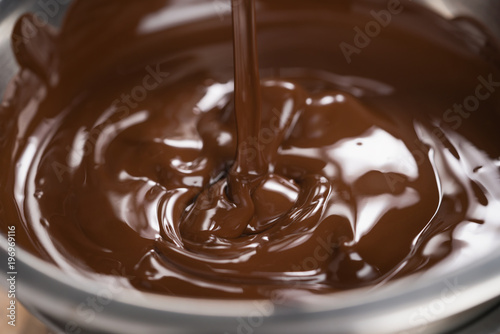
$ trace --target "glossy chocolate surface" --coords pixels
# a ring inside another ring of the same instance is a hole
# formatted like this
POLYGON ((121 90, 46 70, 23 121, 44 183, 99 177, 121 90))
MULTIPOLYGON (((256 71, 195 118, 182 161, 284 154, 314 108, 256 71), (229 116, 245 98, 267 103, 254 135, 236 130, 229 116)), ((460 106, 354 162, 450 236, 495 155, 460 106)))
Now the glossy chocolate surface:
MULTIPOLYGON (((219 298, 271 298, 275 292, 289 295, 330 292, 383 283, 398 277, 426 270, 440 263, 462 265, 494 248, 500 235, 500 130, 500 59, 493 40, 472 38, 462 21, 447 21, 408 1, 390 9, 384 1, 337 1, 269 0, 257 2, 257 28, 253 30, 253 0, 237 1, 232 12, 226 7, 216 8, 217 15, 203 15, 213 9, 211 0, 187 5, 180 1, 75 0, 59 32, 51 27, 37 28, 35 36, 13 45, 21 70, 6 91, 0 110, 0 214, 2 231, 12 224, 19 226, 19 244, 44 259, 54 263, 68 274, 100 278, 119 277, 119 283, 141 290, 180 296, 219 298), (376 20, 373 12, 391 23, 379 24, 380 33, 363 41, 356 29, 376 20), (346 57, 346 43, 357 50, 346 57), (188 10, 193 20, 181 16, 188 10)), ((36 25, 28 14, 17 23, 15 36, 36 25)))

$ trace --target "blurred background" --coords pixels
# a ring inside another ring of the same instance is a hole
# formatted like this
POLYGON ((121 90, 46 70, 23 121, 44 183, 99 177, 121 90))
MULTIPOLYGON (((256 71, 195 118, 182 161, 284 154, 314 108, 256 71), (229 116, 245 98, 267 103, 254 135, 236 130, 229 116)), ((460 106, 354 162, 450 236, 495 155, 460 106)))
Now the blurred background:
MULTIPOLYGON (((16 325, 15 327, 8 325, 7 321, 0 321, 0 333, 5 334, 54 334, 44 325, 37 319, 33 316, 16 301, 16 325)), ((2 320, 6 319, 5 318, 5 313, 4 311, 8 305, 10 300, 7 296, 7 291, 2 287, 0 290, 0 307, 2 307, 2 320)))

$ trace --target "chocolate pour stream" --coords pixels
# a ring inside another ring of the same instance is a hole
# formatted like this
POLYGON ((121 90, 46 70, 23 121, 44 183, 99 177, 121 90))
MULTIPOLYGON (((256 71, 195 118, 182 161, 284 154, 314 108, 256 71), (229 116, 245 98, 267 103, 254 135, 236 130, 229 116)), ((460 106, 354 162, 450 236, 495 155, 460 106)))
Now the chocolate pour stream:
POLYGON ((233 170, 238 176, 251 180, 257 177, 261 176, 267 172, 267 166, 261 154, 261 143, 257 140, 256 147, 257 154, 253 159, 249 159, 244 150, 245 141, 249 138, 258 138, 261 125, 261 103, 260 82, 256 36, 255 11, 255 2, 251 0, 245 0, 238 2, 232 1, 233 32, 235 87, 235 94, 234 98, 238 136, 237 155, 233 170))

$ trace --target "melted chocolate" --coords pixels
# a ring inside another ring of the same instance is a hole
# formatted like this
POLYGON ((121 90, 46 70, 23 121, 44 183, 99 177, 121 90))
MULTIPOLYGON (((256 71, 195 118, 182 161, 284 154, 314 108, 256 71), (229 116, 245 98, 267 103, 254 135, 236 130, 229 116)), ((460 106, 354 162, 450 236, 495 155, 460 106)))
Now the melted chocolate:
MULTIPOLYGON (((368 1, 259 1, 255 28, 254 0, 233 1, 234 53, 229 16, 201 16, 184 20, 181 27, 169 25, 182 13, 182 1, 75 0, 59 32, 47 26, 15 49, 21 70, 7 90, 0 110, 1 226, 19 224, 19 244, 73 276, 114 277, 141 290, 181 296, 224 298, 271 298, 274 293, 326 293, 386 282, 395 278, 440 266, 448 270, 461 266, 494 248, 500 232, 499 132, 499 54, 489 38, 482 44, 470 40, 457 22, 449 22, 411 3, 404 3, 381 33, 346 61, 340 43, 356 44, 356 29, 375 19, 370 12, 387 10, 385 3, 368 1), (483 97, 473 109, 466 98, 479 92, 483 97), (454 108, 464 100, 465 108, 454 108)), ((31 14, 18 21, 15 36, 34 23, 31 14)))

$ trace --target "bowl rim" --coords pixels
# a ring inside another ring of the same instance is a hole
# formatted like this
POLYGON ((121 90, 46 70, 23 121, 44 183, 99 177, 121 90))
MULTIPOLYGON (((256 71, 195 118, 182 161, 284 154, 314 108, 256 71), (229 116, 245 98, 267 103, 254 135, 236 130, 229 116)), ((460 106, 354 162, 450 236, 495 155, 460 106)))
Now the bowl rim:
MULTIPOLYGON (((487 256, 464 267, 449 272, 439 277, 427 278, 427 274, 417 273, 388 282, 381 286, 364 287, 346 291, 335 292, 292 300, 285 305, 277 304, 268 299, 243 299, 239 300, 184 297, 172 296, 140 291, 130 287, 123 287, 121 292, 113 296, 113 300, 120 304, 145 310, 152 310, 169 313, 215 317, 235 317, 247 315, 249 310, 255 309, 255 303, 270 303, 272 309, 267 315, 326 313, 356 309, 370 313, 382 306, 386 305, 385 313, 404 313, 425 305, 430 305, 439 295, 431 292, 441 291, 451 284, 458 284, 464 289, 460 291, 455 302, 449 304, 446 311, 437 316, 435 320, 441 320, 485 303, 500 296, 500 247, 487 256)), ((71 276, 55 265, 46 261, 16 245, 16 256, 17 266, 28 267, 36 277, 30 277, 30 281, 50 281, 85 295, 97 295, 100 291, 108 289, 108 285, 82 276, 71 276)), ((7 237, 0 234, 0 247, 2 256, 7 257, 7 237)), ((17 280, 24 282, 23 275, 18 275, 17 280)), ((7 271, 3 271, 0 276, 6 275, 7 271)))

